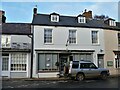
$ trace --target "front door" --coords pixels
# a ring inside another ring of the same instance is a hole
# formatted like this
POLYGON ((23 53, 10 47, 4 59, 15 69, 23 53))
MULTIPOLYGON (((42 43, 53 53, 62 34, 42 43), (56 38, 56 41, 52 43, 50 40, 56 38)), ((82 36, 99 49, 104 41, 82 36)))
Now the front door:
POLYGON ((63 74, 64 74, 64 67, 65 65, 68 61, 68 56, 61 56, 60 59, 60 73, 63 74))
POLYGON ((2 64, 2 76, 7 76, 8 77, 10 73, 9 72, 9 54, 3 54, 2 57, 2 62, 1 60, 2 64))
POLYGON ((98 67, 100 68, 104 68, 104 55, 102 54, 98 54, 98 67))

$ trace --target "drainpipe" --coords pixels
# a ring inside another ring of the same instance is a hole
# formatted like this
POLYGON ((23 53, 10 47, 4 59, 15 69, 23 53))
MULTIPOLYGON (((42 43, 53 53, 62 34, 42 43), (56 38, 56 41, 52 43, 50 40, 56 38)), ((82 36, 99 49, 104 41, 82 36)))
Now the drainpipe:
POLYGON ((32 35, 30 36, 28 35, 29 38, 31 38, 31 59, 30 72, 30 78, 32 78, 33 70, 33 49, 34 45, 33 47, 34 43, 34 39, 33 35, 34 31, 33 27, 31 25, 32 35))
POLYGON ((33 70, 33 51, 34 39, 34 27, 32 25, 32 33, 31 44, 32 42, 31 51, 31 67, 30 78, 32 78, 33 70))

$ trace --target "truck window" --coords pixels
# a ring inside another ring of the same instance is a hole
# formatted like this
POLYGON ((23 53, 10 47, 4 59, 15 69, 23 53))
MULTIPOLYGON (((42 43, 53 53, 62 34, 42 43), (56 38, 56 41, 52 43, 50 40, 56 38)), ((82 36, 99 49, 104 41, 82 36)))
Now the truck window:
POLYGON ((72 68, 78 68, 79 66, 79 61, 75 61, 74 63, 73 61, 72 68))

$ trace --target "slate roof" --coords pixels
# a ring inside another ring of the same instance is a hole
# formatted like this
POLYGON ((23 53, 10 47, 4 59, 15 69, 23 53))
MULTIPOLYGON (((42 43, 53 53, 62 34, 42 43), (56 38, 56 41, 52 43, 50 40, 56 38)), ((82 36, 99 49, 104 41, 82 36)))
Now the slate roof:
POLYGON ((120 22, 117 22, 117 25, 120 29, 120 22))
POLYGON ((30 35, 31 33, 31 24, 27 23, 3 23, 2 26, 2 30, 0 30, 0 33, 5 34, 9 34, 22 35, 30 35))
POLYGON ((120 30, 120 27, 117 26, 113 27, 106 24, 105 24, 103 20, 91 19, 87 19, 86 23, 78 23, 78 21, 77 17, 73 16, 64 16, 60 15, 59 20, 61 21, 57 22, 51 22, 50 19, 50 15, 48 14, 38 14, 33 17, 32 25, 36 25, 49 26, 61 26, 76 27, 84 27, 88 28, 86 27, 91 28, 98 28, 111 29, 120 30))

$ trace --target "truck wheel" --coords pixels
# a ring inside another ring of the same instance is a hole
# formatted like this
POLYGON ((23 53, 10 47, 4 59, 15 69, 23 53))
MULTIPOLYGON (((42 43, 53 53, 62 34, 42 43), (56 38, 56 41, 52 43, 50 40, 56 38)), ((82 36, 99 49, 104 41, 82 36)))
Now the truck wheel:
POLYGON ((101 78, 102 80, 106 80, 108 76, 107 77, 107 73, 101 73, 101 78))
POLYGON ((76 76, 76 80, 79 81, 83 81, 85 77, 84 76, 84 75, 80 73, 79 75, 79 72, 76 76))

